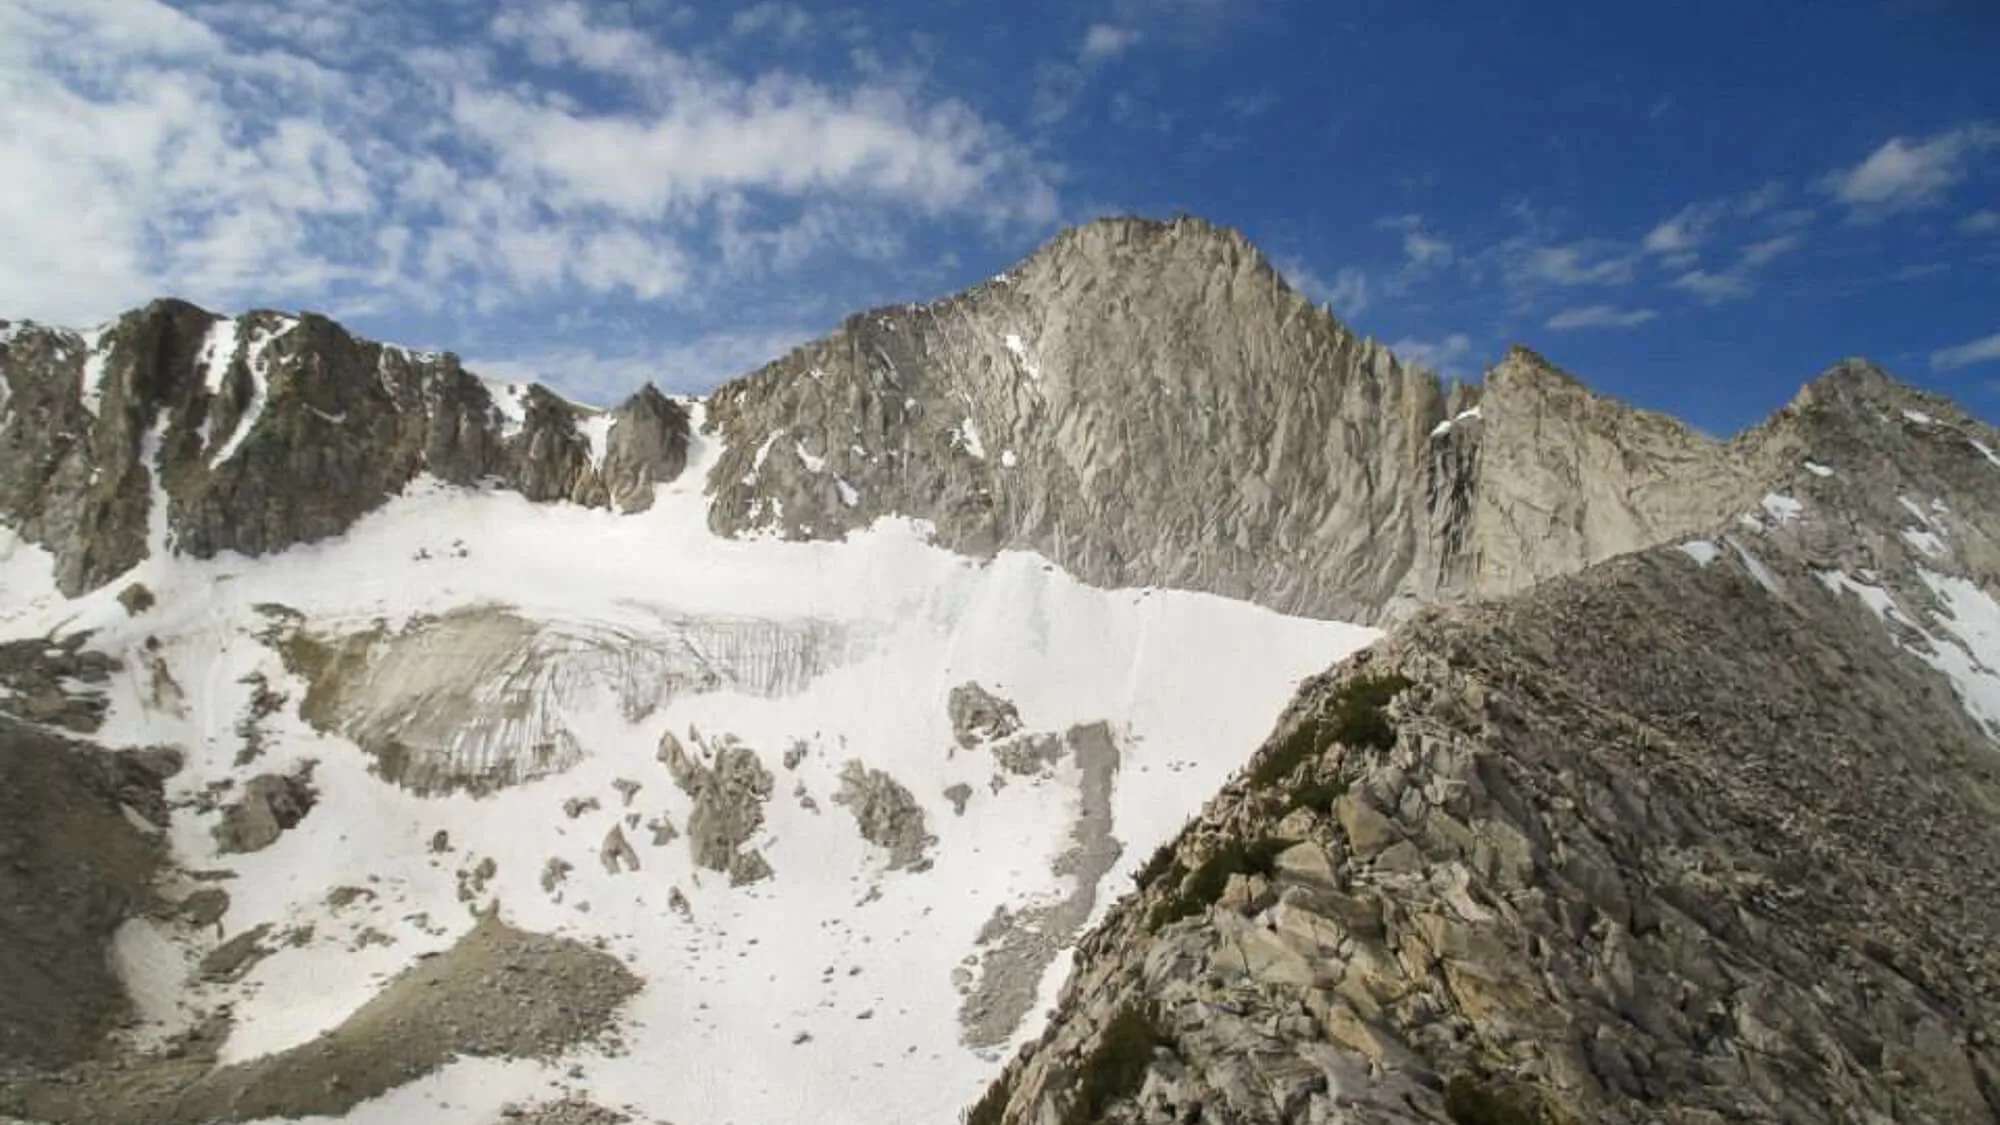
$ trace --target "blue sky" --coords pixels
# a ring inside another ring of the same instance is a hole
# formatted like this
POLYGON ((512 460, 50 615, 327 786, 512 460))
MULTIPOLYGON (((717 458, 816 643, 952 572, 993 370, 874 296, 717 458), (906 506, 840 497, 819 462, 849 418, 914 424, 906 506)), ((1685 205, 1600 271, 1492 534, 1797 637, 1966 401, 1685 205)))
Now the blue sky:
POLYGON ((864 306, 939 296, 1002 270, 1068 223, 1108 213, 1192 213, 1244 229, 1297 284, 1356 328, 1448 373, 1473 377, 1511 342, 1527 342, 1597 387, 1725 434, 1757 421, 1833 360, 1858 353, 2000 417, 2000 7, 1987 0, 1482 5, 1354 0, 1082 0, 1078 2, 698 5, 674 0, 523 4, 494 0, 4 0, 0 14, 0 315, 84 324, 166 292, 219 308, 319 308, 378 338, 457 350, 486 374, 539 376, 588 401, 611 401, 646 380, 689 391, 752 368, 864 306))

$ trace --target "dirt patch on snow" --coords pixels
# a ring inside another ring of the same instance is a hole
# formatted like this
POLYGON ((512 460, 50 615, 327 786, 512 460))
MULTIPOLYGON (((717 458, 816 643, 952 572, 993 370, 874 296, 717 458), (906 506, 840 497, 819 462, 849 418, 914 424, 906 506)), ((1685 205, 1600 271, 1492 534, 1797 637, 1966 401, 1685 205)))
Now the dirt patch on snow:
POLYGON ((640 987, 640 981, 612 956, 565 939, 519 931, 488 915, 454 947, 403 972, 338 1027, 299 1047, 212 1071, 213 1049, 172 1058, 127 1059, 78 1069, 51 1080, 15 1084, 0 1091, 0 1113, 69 1125, 178 1125, 275 1117, 340 1116, 358 1104, 435 1071, 459 1056, 547 1058, 604 1034, 619 1006, 640 987))
POLYGON ((975 980, 962 981, 963 1002, 959 1017, 966 1045, 986 1049, 1004 1044, 1033 1007, 1042 979, 1058 954, 1073 941, 1096 907, 1098 884, 1122 854, 1122 845, 1111 833, 1113 783, 1122 758, 1116 739, 1107 723, 1099 722, 1073 727, 1062 736, 1081 773, 1078 815, 1072 827, 1072 845, 1052 863, 1051 874, 1072 879, 1071 890, 1062 899, 1013 911, 998 909, 977 938, 984 951, 975 980))

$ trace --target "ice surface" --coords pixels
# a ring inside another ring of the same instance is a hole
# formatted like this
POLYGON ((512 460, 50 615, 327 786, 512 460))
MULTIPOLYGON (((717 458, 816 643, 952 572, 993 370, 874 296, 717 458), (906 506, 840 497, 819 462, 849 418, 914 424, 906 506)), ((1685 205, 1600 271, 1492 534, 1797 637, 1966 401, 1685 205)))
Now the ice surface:
POLYGON ((156 591, 158 606, 134 620, 116 602, 117 582, 71 602, 54 593, 48 554, 0 535, 0 636, 95 628, 92 644, 122 658, 102 739, 109 745, 176 743, 189 753, 169 797, 186 801, 210 784, 316 761, 317 807, 267 850, 217 855, 211 813, 177 812, 168 839, 181 864, 231 872, 226 935, 263 923, 293 935, 238 982, 173 992, 180 968, 220 940, 215 933, 136 929, 120 936, 120 960, 139 995, 137 1036, 162 1037, 187 1018, 186 1005, 233 1004, 236 1023, 223 1057, 244 1060, 300 1043, 337 1024, 397 970, 454 942, 489 900, 515 925, 601 942, 647 980, 622 1025, 623 1054, 583 1052, 555 1063, 468 1059, 357 1108, 348 1121, 490 1125, 506 1102, 535 1100, 572 1064, 595 1100, 689 1125, 953 1121, 1022 1041, 1037 1034, 1068 957, 1042 976, 1033 1013, 1004 1048, 981 1053, 961 1045, 955 975, 994 909, 1046 903, 1075 889, 1050 869, 1075 827, 1081 774, 1065 759, 1045 778, 1009 776, 996 792, 992 754, 956 747, 945 706, 951 687, 974 679, 1014 702, 1032 730, 1111 720, 1123 755, 1110 802, 1121 859, 1098 883, 1094 919, 1129 888, 1130 873, 1246 760, 1297 685, 1378 635, 1363 627, 1291 618, 1214 596, 1162 590, 1089 588, 1031 553, 974 561, 931 546, 925 524, 889 519, 836 543, 713 537, 702 490, 719 451, 701 432, 697 403, 691 465, 645 513, 625 515, 422 481, 341 536, 262 558, 182 559, 157 551, 128 575, 156 591), (481 756, 534 755, 547 718, 575 740, 573 765, 485 795, 423 796, 378 777, 374 759, 343 736, 310 728, 296 711, 306 685, 258 635, 272 623, 260 604, 289 605, 321 634, 392 631, 491 606, 532 624, 537 667, 497 672, 459 648, 439 648, 415 704, 461 692, 515 692, 537 709, 516 735, 482 734, 481 756), (777 782, 755 845, 776 874, 746 888, 693 866, 686 839, 652 848, 645 821, 664 815, 684 830, 692 805, 654 756, 668 730, 697 752, 727 733, 755 749, 777 782), (831 798, 848 759, 891 774, 924 808, 934 868, 895 872, 831 798), (817 623, 864 642, 837 646, 768 692, 753 672, 778 667, 795 630, 720 628, 741 621, 817 623), (663 668, 712 667, 709 686, 640 697, 630 690, 655 663, 610 660, 599 637, 647 654, 688 646, 663 668), (251 767, 236 765, 254 672, 292 700, 261 723, 266 749, 251 767), (614 825, 639 849, 641 870, 611 875, 596 854, 614 825), (471 901, 460 900, 460 876, 488 858, 498 870, 471 901), (554 895, 539 884, 551 857, 573 867, 554 895), (942 793, 957 783, 975 790, 961 817, 942 793), (335 908, 327 896, 342 886, 368 891, 335 908), (598 801, 572 819, 563 807, 574 797, 598 801), (676 889, 689 900, 691 919, 667 904, 676 889), (616 782, 641 783, 629 810, 616 782))

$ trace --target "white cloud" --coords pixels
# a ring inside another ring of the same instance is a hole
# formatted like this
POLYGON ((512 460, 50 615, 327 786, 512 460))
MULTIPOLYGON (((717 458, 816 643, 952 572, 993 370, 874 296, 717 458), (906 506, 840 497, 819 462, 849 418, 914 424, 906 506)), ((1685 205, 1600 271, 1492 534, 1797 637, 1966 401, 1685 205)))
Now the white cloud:
POLYGON ((1626 328, 1638 326, 1657 318, 1653 309, 1626 309, 1605 305, 1593 305, 1567 309, 1557 313, 1546 321, 1546 327, 1552 330, 1561 331, 1594 328, 1626 328))
POLYGON ((1693 250, 1703 242, 1710 228, 1724 212, 1725 208, 1717 203, 1691 204, 1653 227, 1643 239, 1643 247, 1647 252, 1659 254, 1678 254, 1693 250))
POLYGON ((1444 239, 1419 230, 1412 230, 1405 234, 1403 245, 1405 253, 1412 265, 1422 267, 1433 264, 1447 265, 1453 260, 1454 250, 1450 242, 1444 239))
MULTIPOLYGON (((571 292, 677 304, 699 302, 720 283, 836 252, 866 256, 890 231, 926 222, 970 223, 993 230, 1045 223, 1057 213, 1050 177, 1024 146, 963 102, 930 95, 908 74, 819 81, 781 70, 732 69, 573 2, 526 8, 462 0, 453 21, 484 33, 440 43, 394 3, 291 0, 255 5, 228 0, 177 9, 156 0, 8 0, 0 5, 0 269, 0 313, 85 323, 169 291, 224 308, 303 300, 325 307, 352 306, 361 292, 412 307, 487 310, 571 292), (608 78, 587 108, 567 94, 577 69, 608 78)), ((797 21, 776 6, 751 21, 779 34, 797 21)))
POLYGON ((1140 33, 1135 29, 1107 23, 1095 23, 1088 28, 1079 52, 1081 58, 1086 62, 1101 61, 1119 56, 1136 44, 1140 38, 1140 33))
POLYGON ((1797 234, 1782 234, 1750 244, 1741 249, 1740 260, 1746 268, 1759 268, 1780 257, 1795 251, 1803 245, 1804 238, 1797 234))
POLYGON ((1632 279, 1635 260, 1630 254, 1618 253, 1596 244, 1581 243, 1568 245, 1531 247, 1517 266, 1525 278, 1563 286, 1609 286, 1625 284, 1632 279))
POLYGON ((1429 231, 1422 215, 1413 213, 1386 217, 1377 221, 1377 227, 1403 231, 1402 247, 1410 272, 1420 272, 1432 266, 1448 266, 1455 260, 1456 250, 1450 241, 1429 231))
MULTIPOLYGON (((1758 218, 1773 222, 1772 211, 1787 197, 1788 189, 1784 182, 1772 181, 1744 194, 1691 203, 1652 227, 1642 240, 1642 250, 1666 259, 1683 258, 1709 242, 1718 227, 1728 221, 1758 218)), ((1777 217, 1793 225, 1811 216, 1810 211, 1796 211, 1777 217)))
POLYGON ((1356 268, 1340 268, 1330 283, 1298 259, 1292 258, 1277 263, 1276 267, 1293 289, 1313 302, 1330 306, 1336 314, 1346 321, 1363 314, 1369 303, 1369 287, 1366 273, 1356 268))
POLYGON ((1745 277, 1732 272, 1717 273, 1695 268, 1669 281, 1671 287, 1691 293, 1706 303, 1718 303, 1747 297, 1753 288, 1745 277))
POLYGON ((1965 233, 1978 235, 2000 233, 2000 210, 1985 209, 1970 214, 1959 222, 1958 228, 1965 233))
POLYGON ((1448 376, 1458 376, 1464 373, 1464 364, 1473 355, 1473 343, 1467 334, 1455 333, 1433 342, 1415 338, 1404 338, 1391 344, 1389 349, 1406 363, 1429 369, 1448 376))
POLYGON ((1931 368, 1938 371, 1950 371, 1980 363, 2000 360, 2000 332, 1933 352, 1930 361, 1931 368))
POLYGON ((1916 141, 1899 135, 1885 142, 1856 167, 1831 174, 1823 184, 1859 215, 1879 214, 1934 205, 1942 200, 1946 192, 1963 178, 1969 161, 1976 155, 2000 144, 2000 128, 1972 123, 1916 141))
POLYGON ((804 38, 813 29, 814 19, 810 13, 793 4, 767 0, 737 12, 731 22, 731 33, 738 36, 750 36, 768 33, 781 40, 794 41, 804 38))

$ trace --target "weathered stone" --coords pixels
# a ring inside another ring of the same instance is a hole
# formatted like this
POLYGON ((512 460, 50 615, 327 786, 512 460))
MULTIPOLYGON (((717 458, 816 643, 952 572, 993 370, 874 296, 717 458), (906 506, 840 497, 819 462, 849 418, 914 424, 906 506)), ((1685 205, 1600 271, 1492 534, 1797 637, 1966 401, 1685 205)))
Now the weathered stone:
POLYGON ((275 842, 284 831, 297 825, 315 804, 317 795, 310 783, 310 766, 293 775, 262 774, 245 783, 240 800, 224 808, 222 820, 212 829, 220 851, 240 853, 259 851, 275 842))
POLYGON ((156 486, 167 495, 165 518, 175 551, 201 558, 228 550, 255 556, 339 534, 424 472, 459 486, 495 481, 537 500, 567 500, 633 512, 650 505, 653 484, 677 477, 684 467, 689 436, 687 411, 649 387, 610 413, 573 405, 536 386, 495 390, 462 369, 455 355, 419 353, 356 339, 322 316, 253 312, 228 322, 184 302, 164 300, 125 314, 93 338, 50 327, 17 325, 0 342, 0 376, 12 391, 0 408, 0 516, 56 555, 58 583, 71 596, 115 578, 145 557, 148 511, 156 486), (585 431, 608 426, 600 457, 585 431), (100 375, 85 403, 84 371, 100 375))
POLYGON ((834 803, 849 808, 864 839, 890 852, 889 868, 895 870, 925 865, 925 853, 937 840, 928 833, 923 811, 909 791, 885 772, 868 768, 858 760, 851 760, 844 765, 840 776, 841 788, 833 797, 834 803))
POLYGON ((637 872, 640 868, 640 862, 636 852, 627 840, 621 826, 614 825, 607 834, 600 848, 600 861, 608 874, 616 875, 625 872, 637 872))
POLYGON ((1013 704, 994 695, 975 681, 953 687, 948 698, 948 711, 958 746, 969 748, 983 742, 994 741, 1008 737, 1021 729, 1021 720, 1013 704))

